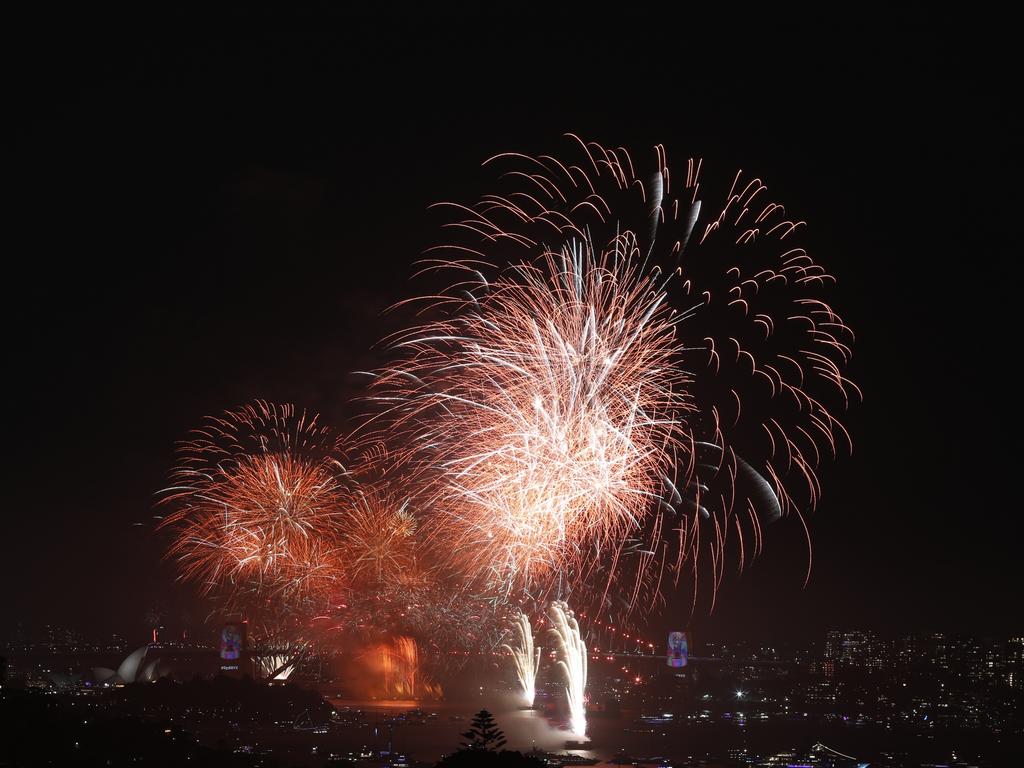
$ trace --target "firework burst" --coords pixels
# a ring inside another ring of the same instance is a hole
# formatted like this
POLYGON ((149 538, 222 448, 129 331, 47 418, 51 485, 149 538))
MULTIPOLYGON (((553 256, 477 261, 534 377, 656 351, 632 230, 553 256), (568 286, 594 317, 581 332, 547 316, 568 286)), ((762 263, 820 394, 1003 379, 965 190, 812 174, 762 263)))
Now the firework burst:
POLYGON ((179 562, 183 578, 198 582, 205 592, 215 592, 235 607, 266 600, 294 606, 319 602, 339 580, 338 560, 348 495, 336 440, 313 418, 290 407, 258 401, 218 418, 210 418, 178 448, 179 461, 172 473, 172 485, 162 493, 162 503, 174 506, 160 525, 173 533, 168 554, 179 562))
POLYGON ((336 636, 340 642, 385 643, 397 635, 416 638, 424 665, 450 666, 464 660, 466 650, 494 646, 500 634, 503 614, 496 605, 480 600, 458 588, 459 577, 439 565, 424 543, 416 499, 398 493, 406 484, 388 474, 390 461, 386 452, 371 451, 349 467, 350 492, 340 518, 342 529, 338 534, 335 552, 335 576, 327 603, 309 627, 318 637, 336 636))
POLYGON ((386 585, 400 585, 406 577, 416 569, 417 535, 417 520, 411 511, 408 499, 395 499, 379 485, 359 487, 353 494, 352 502, 346 510, 343 537, 343 556, 347 562, 346 568, 353 586, 374 587, 380 588, 386 585))
POLYGON ((712 575, 712 607, 731 547, 741 567, 763 547, 763 524, 792 513, 803 521, 822 495, 816 467, 852 446, 838 415, 860 391, 845 375, 854 335, 826 301, 833 279, 798 242, 804 227, 768 196, 765 184, 738 172, 719 187, 703 182, 703 162, 692 158, 674 175, 660 145, 648 175, 638 174, 629 152, 570 137, 575 149, 566 158, 505 153, 485 163, 500 168, 503 188, 471 205, 444 203, 452 240, 431 250, 440 257, 426 268, 454 271, 449 289, 430 298, 424 311, 439 317, 394 340, 401 359, 377 377, 377 394, 411 466, 431 481, 429 539, 442 538, 452 559, 503 599, 540 601, 566 595, 622 614, 656 605, 665 586, 692 572, 694 591, 702 562, 712 575))
POLYGON ((395 340, 408 357, 377 380, 397 405, 393 411, 398 429, 411 430, 412 461, 441 470, 428 499, 427 540, 458 571, 479 577, 477 586, 506 600, 526 595, 539 602, 554 591, 567 592, 588 579, 601 559, 616 562, 666 488, 667 473, 684 450, 685 376, 677 367, 676 318, 655 275, 642 274, 634 238, 626 234, 597 255, 586 241, 574 241, 559 252, 545 251, 537 261, 518 264, 488 280, 476 266, 453 265, 470 271, 457 290, 462 297, 438 302, 446 317, 395 340))
POLYGON ((803 227, 767 196, 765 184, 737 173, 718 190, 702 181, 702 162, 691 158, 674 178, 662 147, 656 147, 651 174, 637 174, 630 153, 575 138, 572 158, 502 154, 487 162, 502 167, 503 190, 470 206, 445 204, 452 241, 436 248, 424 271, 449 276, 448 287, 420 302, 427 320, 391 339, 397 362, 375 374, 371 397, 383 406, 361 439, 391 446, 379 454, 388 470, 367 484, 342 469, 338 442, 311 417, 260 401, 206 422, 179 450, 179 460, 162 500, 173 508, 162 524, 174 534, 170 550, 184 575, 238 607, 254 601, 278 607, 294 618, 315 609, 335 626, 365 627, 386 622, 389 631, 430 638, 443 627, 477 628, 477 637, 488 636, 508 611, 529 610, 571 596, 575 605, 623 617, 657 606, 666 586, 692 574, 695 601, 698 570, 710 571, 715 596, 731 550, 742 565, 763 548, 763 524, 792 513, 803 522, 822 496, 817 467, 853 446, 838 416, 860 392, 846 376, 854 336, 826 300, 833 279, 798 242, 803 227))

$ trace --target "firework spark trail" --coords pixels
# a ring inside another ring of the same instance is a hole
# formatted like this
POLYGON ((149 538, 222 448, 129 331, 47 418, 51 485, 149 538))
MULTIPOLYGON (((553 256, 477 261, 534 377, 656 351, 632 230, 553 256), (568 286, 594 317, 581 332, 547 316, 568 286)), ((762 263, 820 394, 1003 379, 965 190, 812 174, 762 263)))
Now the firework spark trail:
POLYGON ((712 607, 727 566, 726 549, 734 550, 740 567, 762 550, 764 524, 791 513, 804 520, 822 495, 815 468, 853 446, 838 416, 861 391, 845 375, 855 336, 825 300, 834 278, 798 242, 805 226, 768 197, 765 184, 738 173, 718 185, 706 181, 703 161, 690 159, 673 175, 663 146, 655 147, 653 173, 639 173, 629 152, 569 136, 574 148, 563 158, 504 153, 484 163, 499 169, 503 189, 470 205, 441 203, 452 240, 434 248, 427 270, 456 269, 452 287, 429 301, 447 316, 396 340, 404 360, 379 377, 380 394, 413 462, 443 467, 438 514, 458 542, 479 547, 480 561, 463 565, 484 568, 511 600, 518 585, 535 597, 592 594, 602 610, 613 600, 620 615, 656 604, 662 586, 692 575, 695 601, 698 570, 712 573, 712 607), (666 355, 646 372, 644 359, 623 360, 611 353, 623 342, 633 351, 647 349, 647 339, 635 340, 629 329, 661 327, 675 324, 673 341, 656 345, 666 355), (645 302, 667 312, 667 291, 679 312, 670 322, 633 311, 645 302), (611 362, 609 379, 601 367, 602 355, 611 362), (675 465, 668 474, 660 464, 668 456, 675 465), (635 390, 623 386, 635 374, 635 390), (672 279, 660 283, 659 268, 672 279))
POLYGON ((256 598, 297 605, 317 601, 335 584, 343 513, 347 497, 337 443, 315 417, 296 413, 294 407, 258 401, 218 418, 211 418, 178 448, 179 461, 172 473, 172 486, 164 490, 161 502, 175 507, 160 524, 173 534, 168 554, 178 560, 183 578, 198 581, 205 592, 216 591, 236 607, 256 598))
POLYGON ((588 661, 586 645, 582 639, 578 623, 573 613, 565 602, 555 601, 550 605, 549 616, 552 622, 551 632, 555 637, 559 656, 558 665, 566 679, 566 695, 570 716, 570 727, 573 734, 585 738, 587 729, 586 718, 585 694, 588 661))
POLYGON ((521 695, 525 706, 532 707, 535 699, 535 682, 539 667, 541 651, 540 647, 535 648, 530 620, 526 614, 520 613, 516 618, 514 623, 518 634, 518 644, 514 647, 506 644, 502 646, 512 656, 521 690, 521 695))

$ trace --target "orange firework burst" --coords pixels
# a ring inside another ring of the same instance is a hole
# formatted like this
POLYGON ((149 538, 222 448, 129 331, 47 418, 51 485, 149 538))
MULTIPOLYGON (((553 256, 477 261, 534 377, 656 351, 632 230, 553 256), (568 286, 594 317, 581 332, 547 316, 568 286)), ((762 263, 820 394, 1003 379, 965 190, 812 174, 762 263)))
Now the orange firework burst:
POLYGON ((408 500, 396 500, 379 485, 370 485, 358 489, 353 495, 353 500, 345 514, 344 553, 351 582, 358 587, 370 587, 380 589, 382 585, 399 583, 416 567, 417 521, 410 509, 408 500))
POLYGON ((348 495, 337 444, 327 429, 319 426, 316 418, 296 413, 293 407, 259 401, 219 418, 211 418, 179 447, 179 461, 172 473, 172 486, 165 490, 162 501, 176 507, 160 524, 174 532, 168 553, 180 562, 183 577, 199 582, 205 591, 218 590, 231 602, 244 602, 251 597, 278 598, 292 606, 322 597, 338 580, 337 559, 348 495))
POLYGON ((695 586, 699 562, 708 562, 716 595, 730 547, 741 564, 763 548, 762 524, 792 512, 802 521, 821 496, 816 467, 851 443, 837 416, 860 391, 845 375, 854 335, 826 302, 833 279, 797 242, 803 223, 789 218, 760 180, 731 175, 718 190, 703 181, 701 160, 691 159, 675 177, 659 144, 651 174, 639 177, 629 153, 572 137, 575 153, 567 159, 506 153, 486 162, 502 166, 502 189, 472 205, 440 204, 456 214, 445 226, 457 239, 431 250, 445 255, 427 268, 457 271, 450 289, 428 300, 437 319, 394 339, 401 360, 377 376, 376 392, 415 476, 430 478, 428 535, 464 572, 506 598, 564 596, 583 587, 586 602, 621 612, 656 603, 666 579, 678 582, 689 562, 695 586))
MULTIPOLYGON (((363 475, 363 482, 354 491, 344 517, 345 529, 340 538, 339 567, 346 574, 343 588, 334 591, 333 608, 317 620, 331 630, 355 634, 366 640, 405 634, 431 640, 425 647, 445 646, 462 648, 475 645, 480 637, 496 631, 499 622, 490 605, 472 599, 453 588, 459 581, 424 543, 423 530, 409 500, 394 494, 394 483, 387 483, 380 477, 371 480, 363 475)), ((354 472, 357 476, 368 471, 364 465, 354 472)))

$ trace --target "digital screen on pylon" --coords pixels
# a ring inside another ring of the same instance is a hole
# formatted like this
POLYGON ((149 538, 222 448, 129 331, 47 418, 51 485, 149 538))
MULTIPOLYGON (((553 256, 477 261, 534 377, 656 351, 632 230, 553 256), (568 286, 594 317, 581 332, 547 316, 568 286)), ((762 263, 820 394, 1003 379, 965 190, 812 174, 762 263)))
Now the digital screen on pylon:
POLYGON ((231 622, 224 625, 221 632, 220 643, 220 659, 227 661, 238 660, 241 656, 244 649, 246 634, 246 625, 242 623, 231 622))
POLYGON ((667 666, 675 668, 681 668, 687 666, 688 660, 688 640, 685 632, 677 631, 669 633, 667 645, 667 666))

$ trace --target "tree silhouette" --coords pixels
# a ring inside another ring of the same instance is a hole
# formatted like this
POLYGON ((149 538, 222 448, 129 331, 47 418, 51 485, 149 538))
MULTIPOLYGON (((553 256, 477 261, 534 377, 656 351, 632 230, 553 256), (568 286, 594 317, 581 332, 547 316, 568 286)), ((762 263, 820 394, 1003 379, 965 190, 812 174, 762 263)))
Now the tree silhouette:
POLYGON ((461 743, 464 748, 473 750, 494 751, 498 750, 505 745, 506 741, 504 734, 497 726, 492 714, 487 709, 482 709, 473 718, 470 729, 461 735, 466 741, 461 743))

